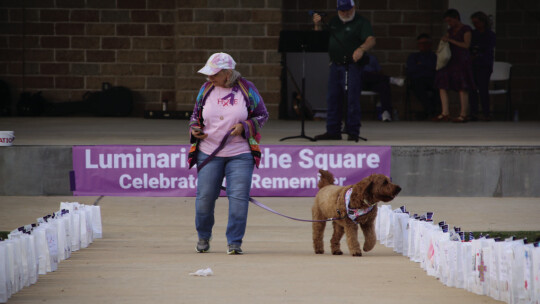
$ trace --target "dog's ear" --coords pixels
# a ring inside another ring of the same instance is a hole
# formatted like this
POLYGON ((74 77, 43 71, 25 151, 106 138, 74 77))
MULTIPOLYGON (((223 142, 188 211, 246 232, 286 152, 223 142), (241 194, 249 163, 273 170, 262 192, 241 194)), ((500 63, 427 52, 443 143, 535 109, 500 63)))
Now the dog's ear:
POLYGON ((374 184, 371 178, 367 178, 353 186, 353 192, 351 196, 351 201, 358 202, 359 206, 358 207, 362 205, 363 204, 363 200, 366 200, 370 202, 373 200, 373 186, 374 184))

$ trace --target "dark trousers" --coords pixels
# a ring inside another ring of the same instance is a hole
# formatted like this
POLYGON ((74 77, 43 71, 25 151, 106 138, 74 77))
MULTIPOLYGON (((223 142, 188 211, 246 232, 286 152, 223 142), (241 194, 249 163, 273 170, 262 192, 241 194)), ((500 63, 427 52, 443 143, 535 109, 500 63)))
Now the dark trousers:
POLYGON ((410 79, 409 82, 410 88, 415 96, 421 103, 427 118, 435 116, 438 112, 437 110, 440 103, 440 98, 438 89, 434 87, 434 78, 423 77, 422 78, 410 79))
POLYGON ((492 73, 492 66, 481 66, 473 65, 473 74, 475 83, 477 87, 477 90, 471 90, 469 93, 469 100, 470 110, 471 116, 478 116, 479 110, 479 99, 482 106, 482 112, 485 117, 489 117, 490 113, 490 106, 489 87, 490 77, 492 73))
MULTIPOLYGON (((332 134, 341 134, 342 118, 344 108, 345 76, 346 66, 331 63, 328 82, 327 105, 327 133, 332 134)), ((361 119, 360 104, 359 100, 362 89, 361 74, 361 68, 354 64, 349 64, 348 81, 348 95, 346 100, 347 104, 346 123, 347 128, 346 132, 353 136, 359 136, 361 123, 361 119)))
POLYGON ((366 90, 373 91, 379 94, 381 104, 382 112, 387 111, 391 114, 392 113, 391 94, 391 90, 388 76, 379 73, 363 71, 362 74, 363 89, 366 90))

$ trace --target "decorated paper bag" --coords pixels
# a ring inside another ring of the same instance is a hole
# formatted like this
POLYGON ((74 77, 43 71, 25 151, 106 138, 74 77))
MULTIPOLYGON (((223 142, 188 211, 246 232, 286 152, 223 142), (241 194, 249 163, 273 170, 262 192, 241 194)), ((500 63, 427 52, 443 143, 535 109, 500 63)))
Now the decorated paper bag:
POLYGON ((14 266, 16 279, 18 280, 17 285, 20 290, 25 287, 28 282, 28 273, 27 256, 25 250, 25 246, 22 240, 22 233, 16 230, 8 235, 9 240, 14 243, 15 260, 15 264, 14 266))
POLYGON ((471 241, 466 243, 462 243, 461 250, 463 277, 462 277, 464 288, 469 291, 471 290, 471 284, 473 273, 474 261, 473 263, 472 245, 471 241))
POLYGON ((460 288, 465 288, 465 275, 464 270, 465 272, 465 267, 464 263, 465 263, 464 253, 467 250, 463 248, 466 246, 466 243, 460 242, 455 242, 455 263, 456 263, 453 281, 453 287, 460 288))
POLYGON ((394 227, 396 223, 395 222, 395 213, 391 211, 390 212, 388 218, 387 236, 386 239, 386 246, 392 248, 394 247, 394 227))
POLYGON ((406 224, 409 218, 408 214, 400 213, 395 213, 394 216, 396 220, 396 222, 394 226, 394 251, 398 253, 403 253, 404 235, 404 231, 406 231, 406 224))
POLYGON ((49 250, 46 235, 46 229, 40 226, 36 229, 34 229, 33 234, 35 236, 36 252, 38 259, 38 272, 41 276, 47 273, 47 264, 50 264, 49 250))
POLYGON ((80 237, 80 248, 83 249, 83 248, 87 248, 89 244, 88 240, 87 219, 86 214, 83 209, 79 209, 79 216, 80 222, 79 220, 80 225, 79 229, 80 237))
POLYGON ((3 241, 0 241, 0 303, 6 303, 8 299, 10 296, 10 294, 8 294, 8 289, 7 264, 7 243, 3 241))
POLYGON ((80 222, 80 215, 78 211, 74 211, 71 215, 72 219, 71 228, 71 248, 72 252, 77 251, 81 248, 81 243, 80 222))
POLYGON ((92 228, 93 222, 93 218, 92 220, 93 214, 91 206, 84 205, 84 210, 83 208, 86 218, 86 224, 87 236, 88 244, 90 244, 92 243, 94 239, 93 232, 93 226, 92 228))
POLYGON ((56 271, 58 266, 58 238, 56 226, 52 224, 48 223, 45 226, 46 238, 49 251, 49 262, 47 265, 47 272, 56 271))
POLYGON ((28 234, 27 242, 28 254, 29 276, 29 283, 34 285, 37 281, 38 277, 38 261, 36 252, 35 241, 35 237, 33 234, 29 235, 28 234))
POLYGON ((491 256, 491 247, 489 244, 494 240, 478 239, 472 241, 472 252, 474 256, 473 281, 471 287, 471 291, 478 294, 483 295, 487 295, 489 290, 489 273, 492 269, 489 267, 491 256))
POLYGON ((499 275, 500 277, 500 251, 499 247, 501 247, 502 242, 491 242, 491 257, 490 264, 487 266, 490 268, 489 275, 489 295, 496 300, 500 300, 500 294, 499 290, 500 282, 499 275))
POLYGON ((92 225, 94 238, 102 238, 102 226, 101 213, 100 206, 91 206, 92 214, 92 225))
POLYGON ((389 224, 390 206, 391 205, 383 205, 379 207, 379 212, 377 217, 379 218, 379 238, 380 242, 383 246, 387 244, 386 240, 387 240, 389 224))
POLYGON ((418 221, 412 218, 410 218, 408 222, 409 229, 408 242, 408 248, 407 253, 409 258, 414 261, 414 259, 416 251, 415 245, 416 243, 417 237, 416 233, 418 229, 418 221))
POLYGON ((495 247, 499 252, 498 256, 499 260, 499 289, 498 287, 499 295, 499 300, 500 300, 510 304, 511 294, 510 288, 512 283, 512 265, 513 255, 512 242, 501 242, 503 243, 498 243, 495 247))
POLYGON ((71 215, 67 214, 58 219, 63 222, 64 234, 65 236, 64 253, 63 255, 65 260, 71 257, 71 248, 72 244, 71 237, 71 226, 70 228, 71 222, 71 215))
POLYGON ((532 288, 534 288, 533 284, 532 269, 533 265, 532 256, 534 248, 534 244, 528 244, 523 247, 524 256, 523 259, 524 266, 523 264, 523 274, 524 276, 523 281, 524 281, 520 288, 521 289, 519 293, 520 294, 520 302, 529 303, 533 303, 533 292, 532 288))
POLYGON ((532 264, 532 271, 533 285, 532 290, 533 288, 532 296, 534 304, 540 304, 540 247, 535 247, 532 251, 533 255, 532 264))
POLYGON ((8 240, 4 242, 6 242, 7 248, 7 277, 9 281, 8 283, 9 293, 13 294, 19 291, 21 287, 19 287, 19 270, 17 266, 15 244, 13 240, 8 240))
POLYGON ((461 245, 461 242, 451 241, 448 242, 447 250, 447 254, 448 276, 446 284, 446 285, 452 287, 457 287, 457 279, 459 267, 458 266, 457 257, 458 249, 458 245, 461 245))
POLYGON ((525 256, 524 244, 521 239, 517 244, 513 242, 512 247, 513 252, 511 262, 512 271, 511 273, 510 298, 510 303, 514 303, 518 304, 524 303, 524 295, 522 292, 522 287, 524 284, 524 254, 525 256))

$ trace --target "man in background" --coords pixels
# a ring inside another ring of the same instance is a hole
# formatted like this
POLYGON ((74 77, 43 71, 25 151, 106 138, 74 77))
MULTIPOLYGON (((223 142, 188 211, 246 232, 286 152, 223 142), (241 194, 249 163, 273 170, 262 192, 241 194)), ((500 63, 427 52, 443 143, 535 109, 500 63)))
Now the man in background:
POLYGON ((419 51, 414 53, 410 54, 407 60, 406 71, 410 88, 423 107, 424 112, 420 113, 416 119, 424 120, 435 116, 438 112, 437 108, 440 103, 439 98, 438 89, 434 89, 434 82, 436 67, 437 56, 432 49, 432 42, 431 38, 428 34, 422 33, 417 38, 417 46, 419 51))
MULTIPOLYGON (((358 141, 360 132, 360 96, 362 88, 361 74, 362 68, 356 64, 364 55, 368 51, 375 46, 376 41, 369 21, 356 13, 354 0, 337 0, 338 15, 331 19, 327 29, 330 33, 329 45, 328 49, 331 63, 328 84, 327 107, 327 118, 326 133, 315 136, 315 140, 341 140, 342 122, 345 88, 345 75, 348 70, 348 83, 346 127, 345 131, 348 135, 348 140, 358 141)), ((320 14, 313 14, 314 30, 322 30, 322 22, 320 14)))

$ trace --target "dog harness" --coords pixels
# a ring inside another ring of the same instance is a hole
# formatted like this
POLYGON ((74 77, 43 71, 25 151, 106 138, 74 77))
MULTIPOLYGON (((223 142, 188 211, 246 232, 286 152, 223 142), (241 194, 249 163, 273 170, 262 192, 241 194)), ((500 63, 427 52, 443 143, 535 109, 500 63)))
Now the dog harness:
POLYGON ((348 189, 345 195, 346 212, 348 216, 352 221, 356 221, 359 217, 368 213, 372 211, 372 210, 376 204, 371 204, 365 200, 363 201, 369 205, 371 205, 367 208, 361 209, 353 209, 349 208, 350 200, 353 190, 353 188, 349 188, 351 189, 348 189))

